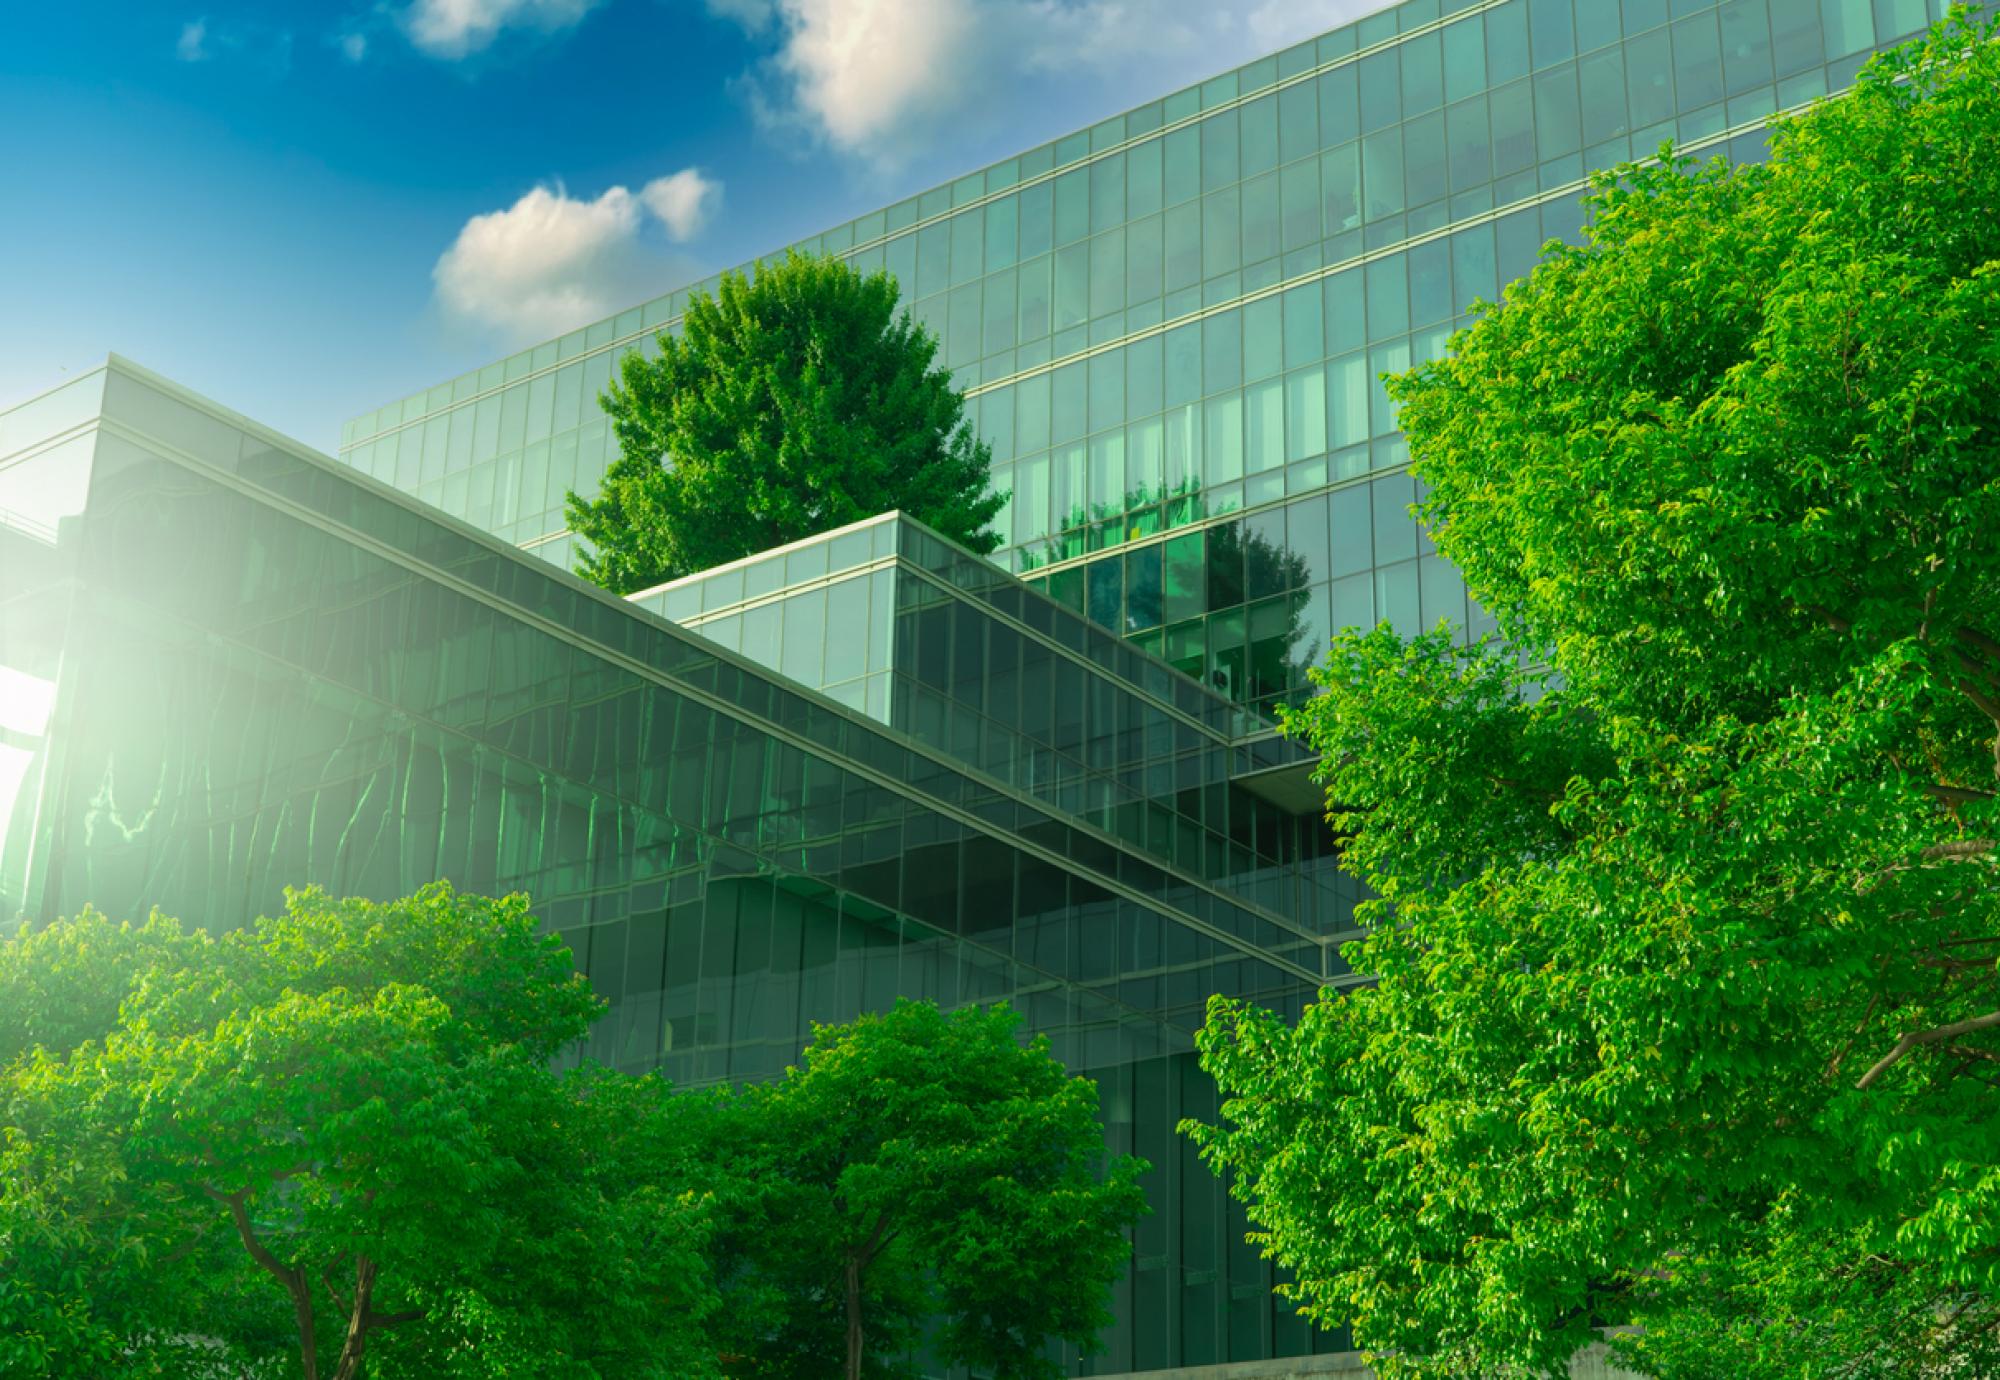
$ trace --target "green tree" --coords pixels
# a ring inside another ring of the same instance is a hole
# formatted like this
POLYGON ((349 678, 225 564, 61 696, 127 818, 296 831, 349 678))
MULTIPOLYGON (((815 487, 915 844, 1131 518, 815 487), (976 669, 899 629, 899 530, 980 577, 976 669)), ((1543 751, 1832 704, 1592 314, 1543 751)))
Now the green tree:
POLYGON ((10 1166, 31 1171, 28 1193, 0 1187, 0 1265, 26 1267, 43 1317, 82 1316, 91 1332, 40 1329, 40 1350, 62 1362, 23 1374, 93 1373, 80 1348, 120 1356, 171 1338, 200 1355, 309 1379, 418 1376, 679 1376, 709 1373, 703 1204, 662 1184, 657 1164, 624 1158, 634 1125, 657 1124, 665 1102, 657 1083, 551 1072, 551 1058, 581 1037, 602 1008, 557 938, 540 934, 521 897, 490 901, 437 885, 389 905, 292 892, 285 914, 212 940, 157 919, 135 932, 86 915, 0 947, 0 993, 38 993, 25 1034, 45 1026, 56 1042, 27 1044, 5 1067, 4 1097, 22 1127, 3 1149, 10 1166), (106 1315, 89 1280, 102 1261, 117 1281, 150 1277, 156 1287, 106 1315), (92 1206, 67 1238, 49 1229, 50 1206, 92 1206), (113 1013, 96 980, 125 989, 113 1013), (118 980, 119 957, 140 965, 118 980))
POLYGON ((2000 31, 1958 15, 1913 47, 1871 62, 1855 92, 1777 126, 1768 166, 1628 168, 1599 183, 1588 244, 1556 247, 1439 360, 1395 383, 1437 543, 1499 619, 1509 647, 1374 633, 1337 642, 1318 697, 1287 721, 1314 744, 1348 865, 1378 892, 1371 935, 1348 955, 1375 986, 1312 1006, 1294 1029, 1242 1005, 1216 1002, 1200 1048, 1227 1096, 1220 1126, 1192 1128, 1213 1166, 1230 1169, 1268 1251, 1297 1274, 1293 1297, 1320 1322, 1348 1321, 1390 1374, 1562 1373, 1565 1359, 1605 1323, 1643 1328, 1619 1343, 1634 1366, 1659 1376, 1968 1375, 2000 1371, 2000 805, 2000 31))
POLYGON ((934 1004, 902 1001, 891 1012, 818 1029, 800 1068, 714 1105, 714 1130, 741 1167, 735 1201, 721 1211, 727 1263, 718 1268, 740 1332, 727 1348, 748 1358, 749 1374, 788 1380, 916 1374, 897 1358, 923 1344, 940 1360, 998 1380, 1037 1380, 1063 1373, 1044 1353, 1050 1338, 1093 1349, 1109 1317, 1109 1292, 1129 1251, 1124 1233, 1144 1210, 1138 1159, 1106 1156, 1094 1084, 1066 1074, 1041 1036, 1022 1046, 1017 1015, 1003 1005, 941 1014, 934 1004))
POLYGON ((589 544, 579 557, 578 572, 608 589, 628 593, 897 508, 981 554, 998 545, 987 526, 1005 500, 988 492, 990 451, 964 419, 965 401, 936 360, 936 341, 898 307, 897 284, 883 271, 864 276, 840 259, 792 253, 749 278, 727 272, 715 297, 699 292, 688 306, 680 335, 661 334, 657 359, 629 352, 603 401, 621 448, 595 501, 568 494, 567 521, 589 544))
POLYGON ((215 1241, 180 1229, 149 1186, 129 1178, 119 1127, 96 1115, 87 1095, 53 1087, 46 1066, 113 1032, 122 1004, 153 976, 183 973, 210 961, 206 937, 156 916, 142 926, 116 925, 89 910, 75 919, 0 940, 0 1376, 56 1380, 94 1380, 107 1374, 242 1378, 267 1373, 256 1366, 283 1331, 257 1327, 257 1309, 242 1297, 231 1258, 215 1241))

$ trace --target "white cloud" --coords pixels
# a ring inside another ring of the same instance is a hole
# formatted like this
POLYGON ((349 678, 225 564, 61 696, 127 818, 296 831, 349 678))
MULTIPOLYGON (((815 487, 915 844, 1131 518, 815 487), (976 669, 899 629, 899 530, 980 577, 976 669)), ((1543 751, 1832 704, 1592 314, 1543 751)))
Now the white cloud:
POLYGON ((336 41, 336 46, 347 61, 354 63, 358 63, 364 60, 368 49, 368 39, 366 33, 354 31, 340 35, 336 41))
POLYGON ((175 45, 176 58, 185 63, 225 62, 234 64, 273 79, 281 79, 290 73, 292 62, 293 36, 289 30, 269 27, 255 22, 239 24, 212 24, 205 15, 183 25, 175 45))
POLYGON ((647 183, 639 194, 644 205, 663 225, 672 239, 678 243, 698 235, 720 204, 721 184, 707 177, 697 168, 688 168, 647 183))
POLYGON ((678 241, 694 233, 720 198, 721 185, 690 169, 650 182, 636 195, 623 186, 613 186, 594 199, 571 197, 561 185, 534 187, 509 207, 471 217, 432 269, 437 300, 448 316, 519 342, 546 339, 620 310, 646 294, 698 275, 695 266, 648 243, 643 231, 649 213, 678 241))
POLYGON ((401 23, 412 44, 430 56, 452 61, 487 48, 503 30, 514 28, 550 34, 574 27, 602 0, 413 0, 401 14, 401 23))
POLYGON ((1009 117, 1046 103, 1052 81, 1063 78, 1096 82, 1115 99, 1136 99, 1202 78, 1383 7, 1390 0, 707 0, 708 9, 777 44, 749 81, 753 107, 767 124, 803 128, 837 150, 891 165, 934 142, 956 120, 1009 117))

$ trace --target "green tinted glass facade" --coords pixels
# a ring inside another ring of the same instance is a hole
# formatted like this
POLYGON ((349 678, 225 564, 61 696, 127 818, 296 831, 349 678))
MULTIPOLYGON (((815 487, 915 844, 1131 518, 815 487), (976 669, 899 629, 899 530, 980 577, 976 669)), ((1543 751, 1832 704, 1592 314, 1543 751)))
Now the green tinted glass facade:
POLYGON ((526 890, 613 1008, 580 1056, 689 1083, 770 1077, 796 1058, 813 1022, 846 1019, 899 997, 1014 1002, 1071 1066, 1099 1082, 1110 1141, 1148 1157, 1154 1215, 1138 1228, 1106 1356, 1075 1365, 1081 1375, 1330 1349, 1272 1297, 1270 1269, 1239 1241, 1248 1224, 1172 1130, 1180 1116, 1214 1114, 1214 1093, 1189 1053, 1210 993, 1243 994, 1293 1014, 1322 983, 1350 981, 1335 953, 1358 900, 1298 779, 1300 764, 1266 733, 1242 736, 1243 712, 994 567, 893 516, 779 553, 789 583, 765 589, 744 567, 710 573, 746 620, 754 584, 782 610, 775 642, 750 655, 602 592, 119 360, 0 418, 0 920, 151 907, 220 928, 276 907, 288 883, 389 898, 440 875, 477 891, 526 890), (851 584, 889 619, 886 718, 832 697, 845 678, 817 604, 851 584))
MULTIPOLYGON (((1313 648, 1335 627, 1389 620, 1405 633, 1445 617, 1480 631, 1457 574, 1431 554, 1408 515, 1407 455, 1378 376, 1437 356, 1476 298, 1494 299, 1551 238, 1577 238, 1585 170, 1652 153, 1666 138, 1695 153, 1759 157, 1765 117, 1845 86, 1868 54, 1939 17, 1944 0, 1414 0, 823 233, 799 246, 891 271, 968 392, 1010 505, 999 521, 1004 565, 1037 578, 1053 597, 1243 703, 1265 707, 1297 688, 1303 667, 1279 645, 1293 614, 1313 648), (1256 541, 1293 559, 1255 563, 1256 541)), ((345 461, 565 565, 562 493, 592 491, 615 446, 594 403, 618 355, 675 326, 689 294, 683 289, 353 420, 342 438, 345 461)))

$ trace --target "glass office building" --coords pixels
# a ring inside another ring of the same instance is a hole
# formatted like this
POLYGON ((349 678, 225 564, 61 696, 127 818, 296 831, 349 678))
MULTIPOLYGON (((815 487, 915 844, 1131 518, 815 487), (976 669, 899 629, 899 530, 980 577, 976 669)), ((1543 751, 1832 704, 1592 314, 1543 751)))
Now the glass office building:
POLYGON ((0 921, 151 907, 218 928, 276 908, 287 883, 389 898, 439 876, 483 892, 526 890, 612 1007, 584 1054, 626 1070, 661 1068, 682 1084, 770 1077, 795 1060, 813 1021, 839 1021, 905 997, 1014 1003, 1070 1067, 1097 1080, 1111 1144, 1147 1157, 1154 1214, 1138 1227, 1107 1355, 1077 1365, 1087 1375, 1329 1348, 1272 1296, 1270 1269, 1240 1240, 1247 1223, 1172 1128, 1216 1104, 1189 1051, 1210 993, 1236 993, 1293 1014, 1323 984, 1350 981, 1335 952, 1359 898, 1341 873, 1292 748, 1246 727, 1243 709, 911 521, 891 515, 623 601, 114 357, 108 366, 0 415, 0 921), (714 617, 694 632, 648 607, 676 607, 690 592, 714 617), (869 633, 860 640, 826 635, 830 605, 869 633))
MULTIPOLYGON (((1476 298, 1494 299, 1551 238, 1578 238, 1585 171, 1654 152, 1667 138, 1694 155, 1760 156, 1766 118, 1844 87, 1874 49, 1912 35, 1944 11, 1943 0, 1413 0, 831 229, 797 245, 894 274, 914 314, 932 329, 994 452, 994 487, 1010 493, 999 560, 1062 603, 1247 705, 1265 707, 1297 689, 1303 663, 1279 646, 1296 624, 1312 648, 1334 627, 1388 620, 1406 633, 1448 617, 1477 632, 1483 618, 1408 517, 1407 453, 1378 376, 1438 356, 1476 298), (1257 543, 1287 559, 1237 563, 1257 543)), ((354 419, 340 441, 344 461, 566 567, 563 493, 592 493, 616 445, 595 403, 617 356, 676 326, 690 295, 694 284, 354 419)))
POLYGON ((1268 716, 1340 625, 1485 624, 1408 513, 1417 490, 1378 375, 1437 355, 1470 306, 1528 268, 1544 240, 1578 235, 1583 174, 1673 140, 1694 152, 1759 157, 1766 117, 1845 86, 1869 53, 1937 17, 1934 0, 1414 0, 828 231, 799 246, 892 271, 966 390, 1008 500, 997 558, 978 558, 894 513, 619 600, 570 576, 562 494, 594 491, 613 444, 595 402, 618 356, 673 328, 698 283, 353 420, 335 462, 120 361, 0 415, 0 920, 151 907, 218 927, 273 909, 287 883, 387 898, 441 875, 476 891, 526 890, 612 1006, 587 1054, 689 1083, 770 1077, 795 1058, 807 1027, 911 997, 1014 1001, 1071 1067, 1098 1081, 1109 1141, 1154 1164, 1104 1356, 1070 1363, 1079 1376, 1265 1361, 1344 1349, 1279 1303, 1236 1206, 1172 1128, 1216 1103, 1189 1050, 1209 994, 1247 995, 1291 1015, 1322 986, 1353 982, 1338 956, 1360 895, 1342 874, 1301 754, 1272 733, 1268 716))

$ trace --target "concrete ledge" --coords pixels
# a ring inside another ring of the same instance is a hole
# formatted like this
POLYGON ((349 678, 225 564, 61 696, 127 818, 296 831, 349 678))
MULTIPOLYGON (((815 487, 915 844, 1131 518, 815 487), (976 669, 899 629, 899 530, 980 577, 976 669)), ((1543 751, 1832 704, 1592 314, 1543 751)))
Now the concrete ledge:
MULTIPOLYGON (((1337 1376, 1360 1380, 1374 1380, 1375 1372, 1356 1351, 1315 1356, 1173 1368, 1120 1375, 1114 1380, 1315 1380, 1319 1377, 1337 1376)), ((1610 1364, 1608 1349, 1600 1343, 1582 1351, 1569 1363, 1570 1380, 1640 1380, 1631 1373, 1610 1364)))

